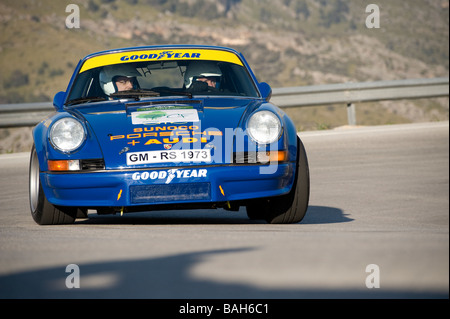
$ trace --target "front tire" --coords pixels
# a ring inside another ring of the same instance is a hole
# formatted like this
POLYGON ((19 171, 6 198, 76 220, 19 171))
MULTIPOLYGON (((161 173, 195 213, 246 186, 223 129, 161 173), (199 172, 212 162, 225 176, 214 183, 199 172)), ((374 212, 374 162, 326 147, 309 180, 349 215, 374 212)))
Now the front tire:
POLYGON ((265 199, 252 201, 247 207, 247 214, 250 219, 265 219, 268 223, 277 224, 299 223, 304 217, 308 208, 310 189, 310 179, 308 162, 304 146, 300 139, 298 139, 298 150, 297 161, 294 180, 292 188, 288 194, 265 199))
POLYGON ((34 145, 30 155, 29 178, 29 198, 31 214, 35 222, 40 225, 72 224, 75 220, 77 215, 77 209, 72 207, 67 207, 55 206, 48 201, 44 193, 39 174, 40 171, 37 153, 34 145))

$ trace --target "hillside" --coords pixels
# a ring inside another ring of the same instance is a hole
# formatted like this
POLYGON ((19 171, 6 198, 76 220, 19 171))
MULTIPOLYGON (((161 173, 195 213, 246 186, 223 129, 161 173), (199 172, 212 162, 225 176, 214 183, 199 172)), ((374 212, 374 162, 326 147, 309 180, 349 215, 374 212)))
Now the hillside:
MULTIPOLYGON (((229 46, 243 52, 260 80, 268 82, 273 87, 281 87, 335 83, 449 76, 449 0, 419 0, 397 1, 380 0, 376 2, 380 9, 380 28, 366 28, 365 21, 368 15, 364 10, 371 1, 357 0, 156 0, 83 0, 71 1, 80 7, 80 28, 67 29, 65 21, 69 13, 65 13, 67 2, 46 0, 1 0, 0 5, 0 103, 50 101, 55 93, 65 89, 75 65, 85 55, 99 50, 138 45, 191 43, 229 46)), ((426 100, 386 102, 357 106, 358 124, 369 125, 437 120, 448 120, 448 98, 426 100)), ((346 112, 340 105, 287 110, 295 118, 299 129, 312 129, 329 128, 346 124, 346 112)))

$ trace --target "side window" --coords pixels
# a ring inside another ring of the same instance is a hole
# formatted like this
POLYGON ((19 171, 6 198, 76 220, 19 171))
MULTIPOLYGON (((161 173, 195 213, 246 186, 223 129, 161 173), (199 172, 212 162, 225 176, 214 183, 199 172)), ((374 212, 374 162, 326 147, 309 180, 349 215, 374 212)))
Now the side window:
POLYGON ((77 76, 71 89, 68 100, 71 100, 86 96, 86 92, 87 92, 90 85, 93 81, 92 74, 92 70, 89 70, 77 75, 77 76))
POLYGON ((106 96, 103 90, 100 85, 99 78, 99 73, 100 69, 94 69, 91 74, 91 79, 90 77, 89 83, 86 88, 86 94, 85 92, 86 97, 106 97, 106 96))
POLYGON ((236 94, 246 96, 257 97, 258 95, 254 84, 249 75, 244 67, 233 64, 227 64, 227 68, 229 71, 225 73, 229 76, 225 79, 230 82, 228 83, 229 87, 229 90, 236 94))
POLYGON ((107 97, 100 86, 98 74, 99 74, 100 68, 95 68, 97 69, 92 69, 79 74, 75 80, 70 92, 68 100, 73 100, 78 98, 97 97, 107 97))

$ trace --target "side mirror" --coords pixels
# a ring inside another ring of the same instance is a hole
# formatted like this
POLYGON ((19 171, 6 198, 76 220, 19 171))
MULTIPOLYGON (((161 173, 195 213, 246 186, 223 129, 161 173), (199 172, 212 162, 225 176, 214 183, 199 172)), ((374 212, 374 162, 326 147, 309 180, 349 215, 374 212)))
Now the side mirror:
POLYGON ((64 102, 66 96, 66 92, 62 91, 59 91, 54 97, 53 102, 53 106, 54 106, 56 110, 60 110, 63 108, 64 102))
POLYGON ((266 82, 262 82, 258 84, 259 90, 263 98, 268 102, 270 99, 272 94, 272 90, 269 84, 265 83, 266 82))

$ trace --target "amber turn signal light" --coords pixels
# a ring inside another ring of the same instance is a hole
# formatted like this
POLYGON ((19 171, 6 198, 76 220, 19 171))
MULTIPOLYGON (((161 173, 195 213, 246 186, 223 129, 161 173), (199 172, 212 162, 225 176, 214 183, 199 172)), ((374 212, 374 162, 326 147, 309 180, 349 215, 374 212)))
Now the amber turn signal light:
POLYGON ((287 151, 269 151, 265 152, 258 152, 257 154, 258 158, 258 162, 264 163, 271 162, 282 162, 287 160, 287 151))
POLYGON ((79 160, 49 160, 48 163, 48 167, 49 171, 73 171, 80 170, 80 165, 79 160))

